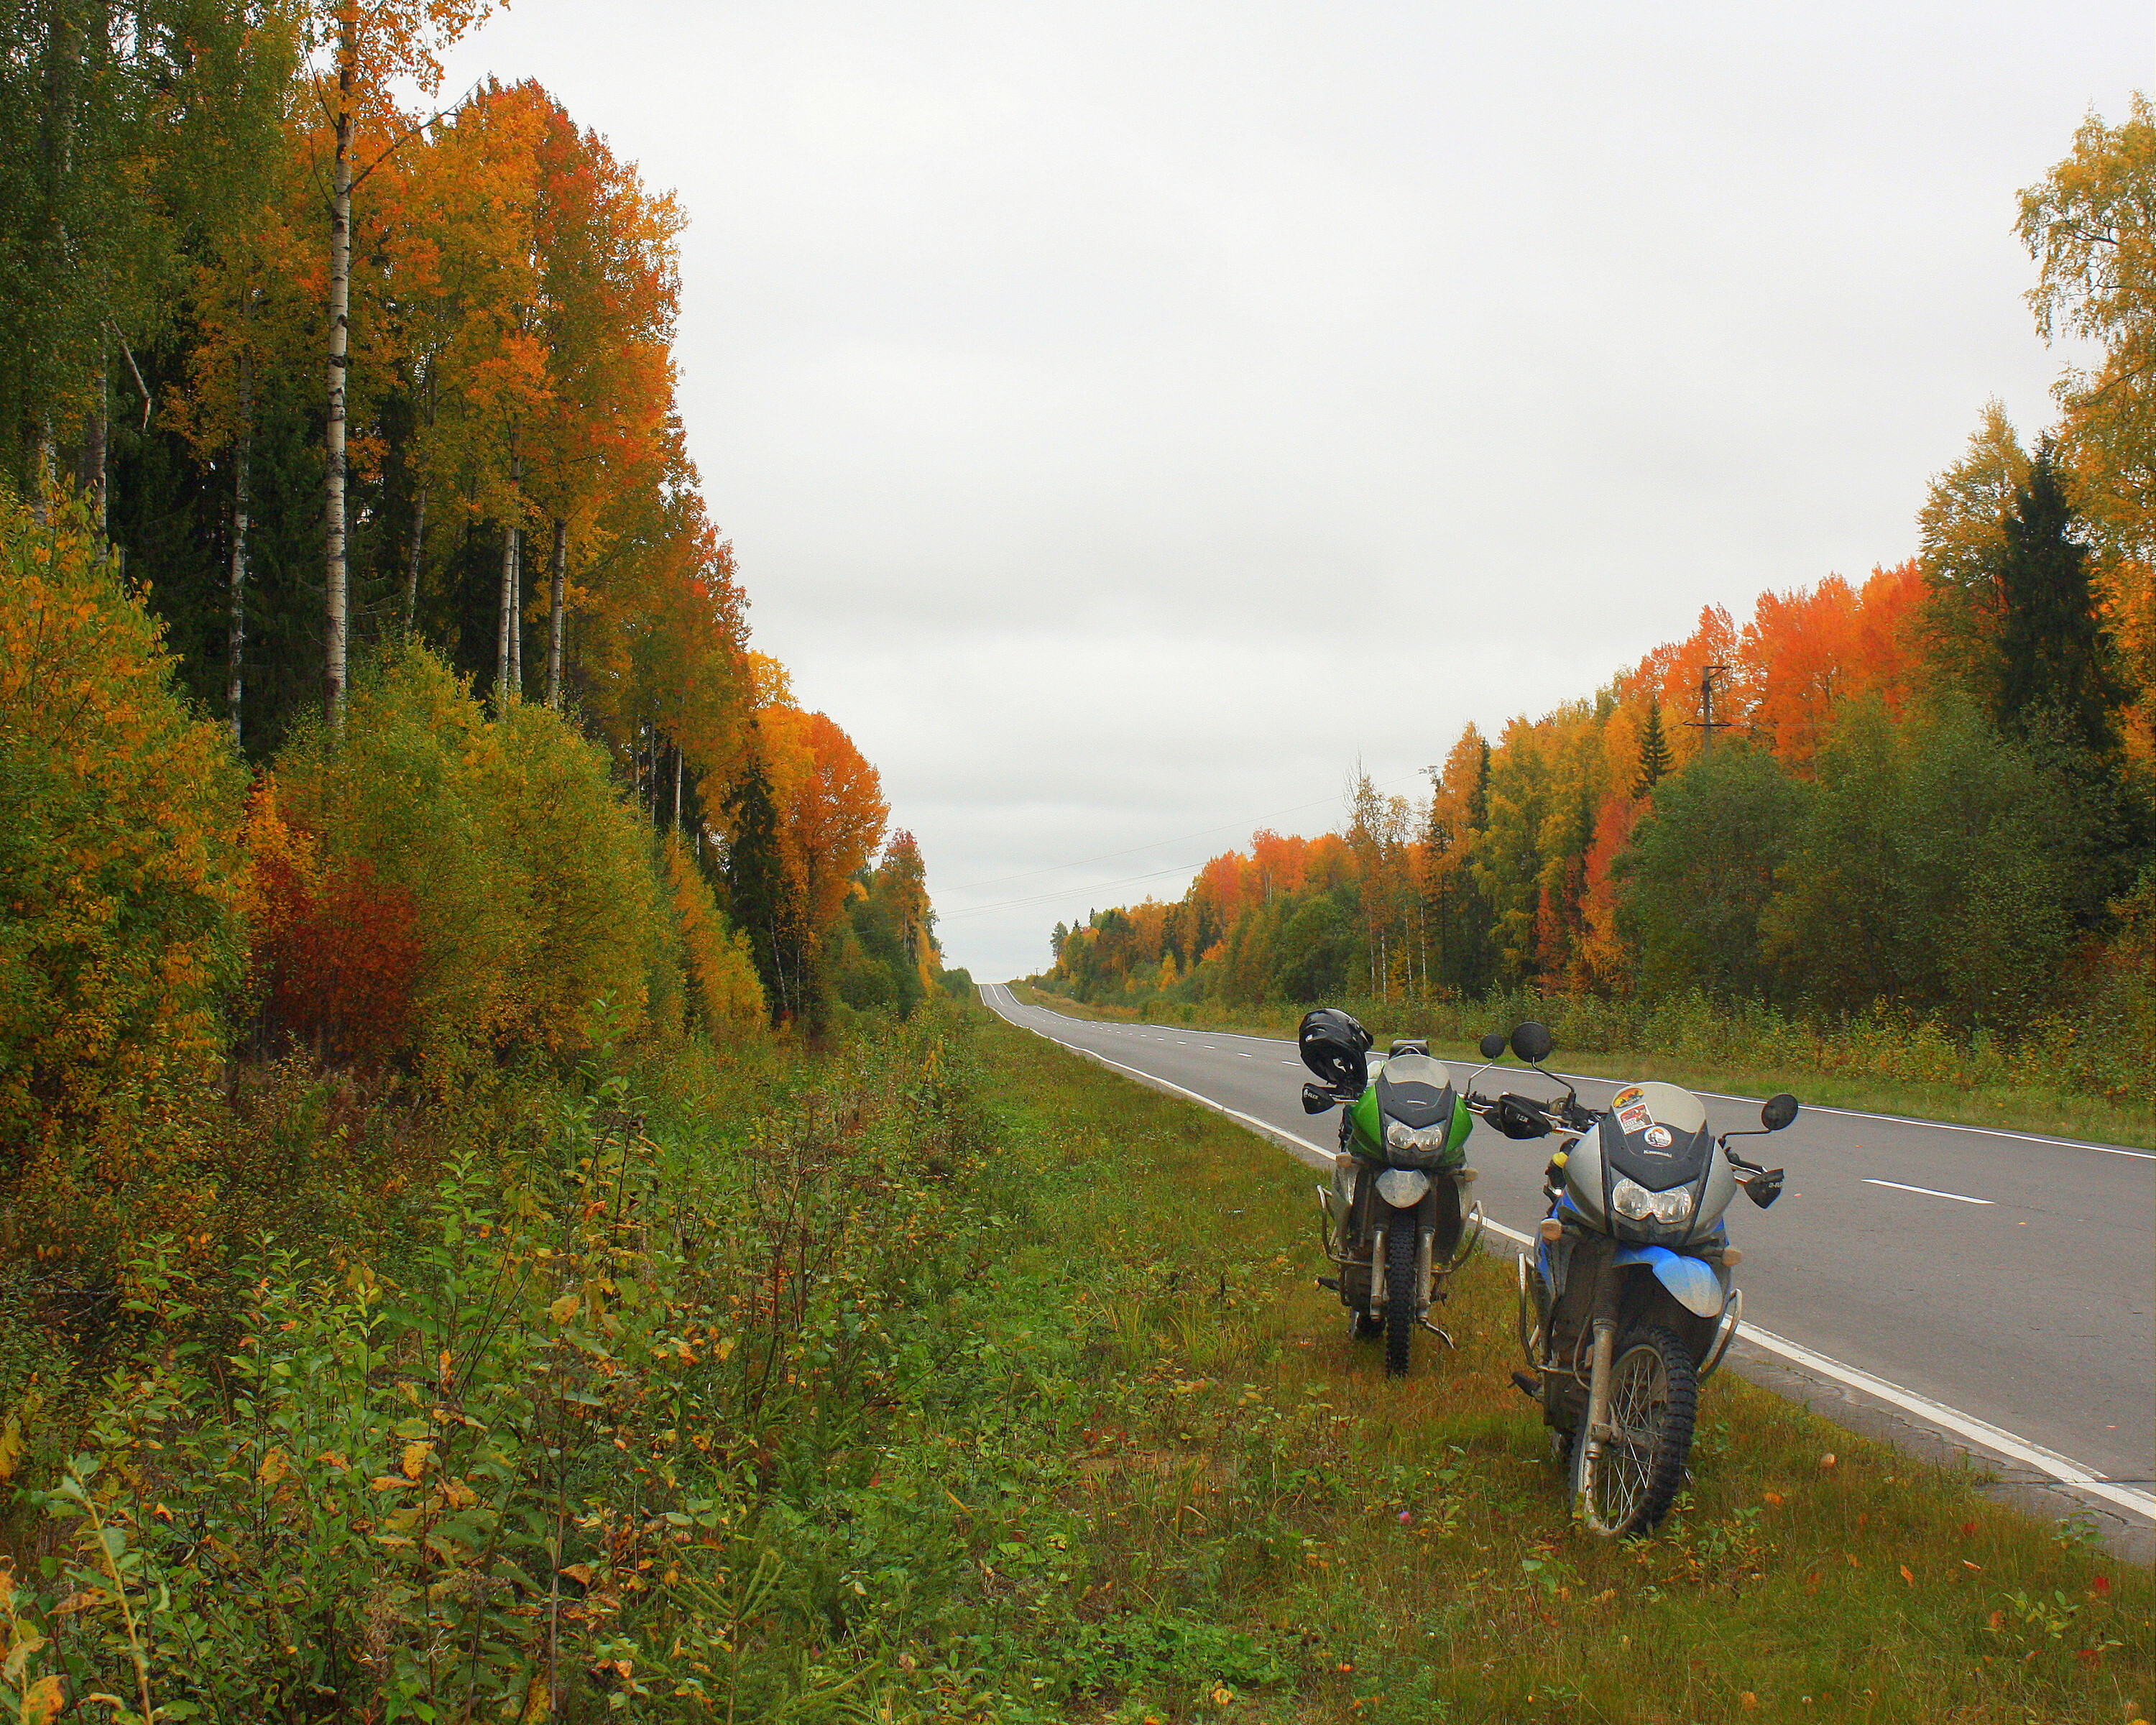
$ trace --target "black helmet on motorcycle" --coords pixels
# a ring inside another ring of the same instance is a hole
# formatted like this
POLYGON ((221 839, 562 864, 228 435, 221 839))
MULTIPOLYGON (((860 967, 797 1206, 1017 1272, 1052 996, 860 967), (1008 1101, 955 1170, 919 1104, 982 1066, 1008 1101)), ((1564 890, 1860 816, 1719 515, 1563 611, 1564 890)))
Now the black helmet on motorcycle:
POLYGON ((1302 1062, 1324 1083, 1334 1089, 1359 1094, 1367 1085, 1367 1063, 1364 1057, 1373 1044, 1372 1035, 1351 1015, 1336 1009, 1317 1009, 1304 1015, 1296 1038, 1302 1062))

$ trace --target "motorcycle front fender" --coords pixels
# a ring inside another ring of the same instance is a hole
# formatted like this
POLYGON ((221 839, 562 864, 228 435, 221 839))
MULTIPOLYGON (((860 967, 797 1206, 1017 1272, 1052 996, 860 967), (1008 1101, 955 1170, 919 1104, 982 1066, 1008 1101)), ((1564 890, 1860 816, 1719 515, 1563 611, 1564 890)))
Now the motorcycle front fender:
POLYGON ((1634 1245, 1620 1248, 1611 1260, 1613 1267, 1646 1265, 1675 1299, 1688 1311, 1701 1317, 1713 1318, 1722 1316, 1727 1298, 1713 1269, 1701 1260, 1683 1256, 1663 1246, 1634 1245))

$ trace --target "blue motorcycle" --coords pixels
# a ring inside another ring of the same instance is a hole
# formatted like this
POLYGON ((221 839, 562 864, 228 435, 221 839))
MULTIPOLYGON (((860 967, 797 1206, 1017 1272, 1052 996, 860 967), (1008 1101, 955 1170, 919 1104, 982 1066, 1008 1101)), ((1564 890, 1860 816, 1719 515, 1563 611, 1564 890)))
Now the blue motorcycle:
MULTIPOLYGON (((1699 1385, 1720 1365, 1738 1326, 1743 1302, 1730 1276, 1742 1254, 1729 1245, 1722 1214, 1739 1187, 1763 1209, 1779 1197, 1784 1173, 1745 1160, 1729 1148, 1730 1138, 1759 1133, 1710 1134, 1701 1099, 1676 1085, 1650 1081, 1622 1086, 1604 1111, 1585 1109, 1571 1087, 1555 1102, 1511 1094, 1468 1097, 1468 1106, 1509 1137, 1566 1135, 1549 1163, 1543 1192, 1552 1203, 1532 1253, 1519 1255, 1519 1331, 1529 1368, 1513 1381, 1542 1407, 1555 1453, 1568 1461, 1573 1510, 1591 1532, 1606 1537, 1646 1534, 1661 1521, 1686 1479, 1699 1385)), ((1482 1040, 1484 1061, 1499 1060, 1507 1049, 1537 1071, 1555 1045, 1547 1028, 1531 1021, 1482 1040)), ((1759 1132, 1779 1132, 1798 1116, 1797 1099, 1782 1093, 1763 1106, 1759 1132)))

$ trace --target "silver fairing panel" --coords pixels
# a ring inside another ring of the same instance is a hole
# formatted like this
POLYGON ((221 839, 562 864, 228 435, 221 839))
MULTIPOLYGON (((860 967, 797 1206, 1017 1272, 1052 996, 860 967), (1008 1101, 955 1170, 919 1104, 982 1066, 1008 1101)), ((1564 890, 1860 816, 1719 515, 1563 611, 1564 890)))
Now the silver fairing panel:
POLYGON ((1567 1197, 1592 1225, 1606 1230, 1609 1223, 1604 1208, 1604 1168, 1597 1134, 1590 1132, 1579 1138, 1568 1151, 1565 1171, 1567 1197))
MULTIPOLYGON (((1702 1179, 1697 1181, 1694 1214, 1681 1232, 1677 1227, 1619 1222, 1614 1231, 1619 1237, 1677 1247, 1701 1241, 1711 1236, 1737 1191, 1735 1173, 1723 1149, 1710 1144, 1702 1179)), ((1568 1150, 1565 1173, 1568 1199, 1593 1226, 1609 1230, 1611 1224, 1604 1203, 1609 1183, 1599 1129, 1583 1135, 1568 1150)), ((1656 1081, 1636 1086, 1656 1120, 1671 1122, 1682 1131, 1704 1127, 1706 1111, 1696 1097, 1679 1087, 1656 1081)))

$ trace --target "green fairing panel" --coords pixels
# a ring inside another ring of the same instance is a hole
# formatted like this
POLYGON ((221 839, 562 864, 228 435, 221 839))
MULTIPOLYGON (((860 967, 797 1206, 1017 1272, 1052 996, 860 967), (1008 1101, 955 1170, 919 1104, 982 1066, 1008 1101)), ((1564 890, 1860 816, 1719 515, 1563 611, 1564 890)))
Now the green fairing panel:
MULTIPOLYGON (((1383 1162, 1382 1127, 1374 1084, 1367 1088, 1348 1108, 1348 1117, 1353 1125, 1352 1153, 1372 1161, 1383 1162)), ((1445 1165, 1453 1167, 1465 1165, 1466 1143, 1474 1125, 1474 1117, 1462 1097, 1456 1096, 1451 1122, 1447 1133, 1445 1165)))
POLYGON ((1381 1160, 1382 1131, 1375 1086, 1370 1084, 1348 1108, 1348 1117, 1353 1127, 1352 1150, 1357 1154, 1381 1160))

